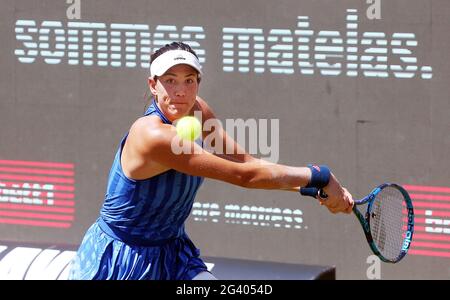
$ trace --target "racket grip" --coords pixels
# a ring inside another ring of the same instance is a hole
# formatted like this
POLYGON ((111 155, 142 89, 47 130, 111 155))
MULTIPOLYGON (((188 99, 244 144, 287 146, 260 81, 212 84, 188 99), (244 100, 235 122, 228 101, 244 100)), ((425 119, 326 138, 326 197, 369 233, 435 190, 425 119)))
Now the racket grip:
POLYGON ((319 195, 322 199, 325 199, 329 196, 322 190, 324 189, 320 189, 320 190, 314 187, 308 187, 310 188, 303 187, 301 188, 300 189, 300 194, 304 196, 309 196, 315 198, 319 195))
POLYGON ((324 199, 328 198, 328 195, 322 190, 324 189, 320 189, 319 192, 319 196, 323 199, 324 199))

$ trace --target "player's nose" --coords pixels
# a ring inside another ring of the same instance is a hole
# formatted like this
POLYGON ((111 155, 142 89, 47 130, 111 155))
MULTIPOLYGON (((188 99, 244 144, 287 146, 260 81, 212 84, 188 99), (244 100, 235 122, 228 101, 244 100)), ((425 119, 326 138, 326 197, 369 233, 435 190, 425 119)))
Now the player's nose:
POLYGON ((181 88, 180 88, 175 91, 175 95, 178 97, 184 97, 186 94, 185 90, 181 88))

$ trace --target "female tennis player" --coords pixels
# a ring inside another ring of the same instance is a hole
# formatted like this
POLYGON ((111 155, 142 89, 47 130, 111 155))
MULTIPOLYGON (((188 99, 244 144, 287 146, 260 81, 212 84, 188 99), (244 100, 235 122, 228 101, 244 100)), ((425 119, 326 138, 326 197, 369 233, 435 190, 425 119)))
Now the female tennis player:
MULTIPOLYGON (((201 66, 196 54, 187 44, 175 42, 158 49, 151 57, 150 75, 148 83, 152 96, 152 102, 143 116, 136 120, 119 144, 109 175, 105 199, 98 219, 87 231, 72 264, 69 279, 171 279, 178 280, 201 279, 215 279, 200 257, 200 253, 186 233, 184 224, 191 210, 197 190, 205 177, 251 189, 278 189, 298 192, 301 186, 323 188, 328 195, 327 200, 319 199, 333 213, 341 212, 350 213, 353 203, 351 194, 342 187, 327 166, 294 167, 261 161, 245 152, 222 128, 213 127, 223 139, 223 151, 209 152, 202 148, 201 142, 180 141, 172 122, 182 117, 200 111, 204 122, 216 116, 206 102, 197 95, 202 74, 201 66), (175 154, 171 147, 173 141, 187 143, 194 150, 175 154), (231 154, 225 149, 234 149, 231 154)), ((203 138, 213 132, 203 131, 203 138)))

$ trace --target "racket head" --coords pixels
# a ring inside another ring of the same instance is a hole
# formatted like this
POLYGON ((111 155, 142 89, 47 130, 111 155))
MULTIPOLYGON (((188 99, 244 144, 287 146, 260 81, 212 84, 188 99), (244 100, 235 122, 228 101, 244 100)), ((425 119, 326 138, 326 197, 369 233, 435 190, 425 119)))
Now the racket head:
POLYGON ((407 191, 399 185, 394 183, 385 183, 375 188, 368 196, 363 199, 354 202, 358 205, 368 203, 366 211, 364 215, 354 206, 353 210, 358 218, 363 227, 369 245, 373 252, 384 262, 395 263, 399 262, 407 253, 412 240, 414 229, 414 211, 411 199, 407 191))

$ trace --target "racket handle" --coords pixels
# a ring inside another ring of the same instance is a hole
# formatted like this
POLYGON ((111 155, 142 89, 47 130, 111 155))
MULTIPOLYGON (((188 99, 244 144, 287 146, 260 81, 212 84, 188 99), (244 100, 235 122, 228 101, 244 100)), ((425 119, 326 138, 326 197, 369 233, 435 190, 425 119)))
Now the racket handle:
POLYGON ((324 189, 320 189, 320 190, 314 187, 311 187, 307 188, 303 187, 301 188, 300 189, 300 194, 304 196, 309 196, 315 198, 319 195, 322 199, 325 199, 329 196, 322 190, 324 189))
POLYGON ((320 189, 319 192, 319 196, 323 199, 324 199, 328 198, 328 195, 322 190, 324 189, 320 189))

